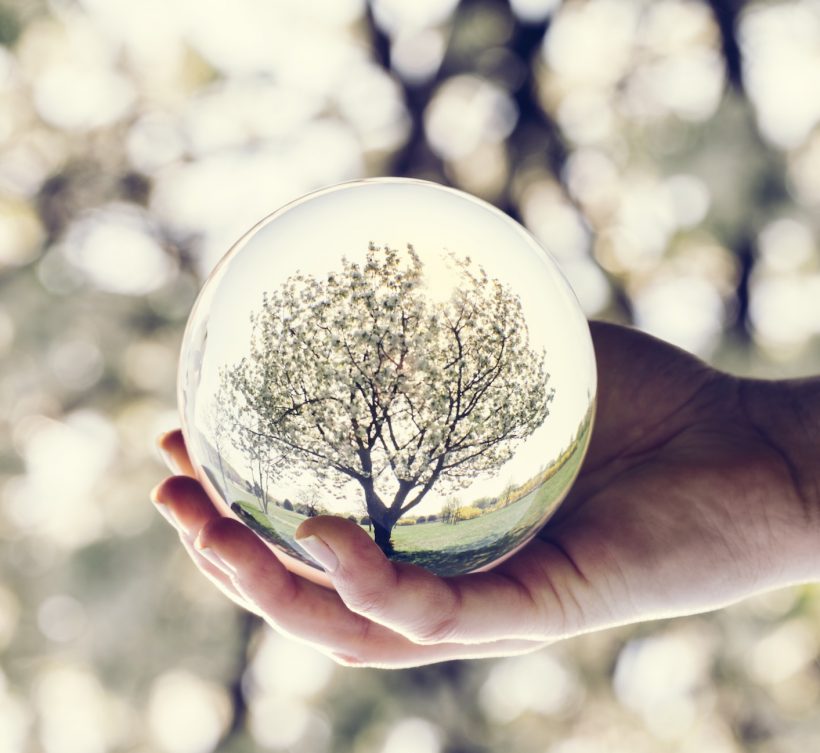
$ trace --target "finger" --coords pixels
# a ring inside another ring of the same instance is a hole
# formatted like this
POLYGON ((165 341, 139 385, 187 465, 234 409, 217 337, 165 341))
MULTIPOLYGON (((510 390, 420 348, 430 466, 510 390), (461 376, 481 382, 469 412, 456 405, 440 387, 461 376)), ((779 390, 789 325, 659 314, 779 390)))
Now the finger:
POLYGON ((183 475, 167 477, 153 489, 150 494, 152 500, 166 519, 183 533, 195 537, 206 523, 221 516, 200 484, 196 479, 183 475))
MULTIPOLYGON (((336 590, 350 610, 392 630, 419 644, 453 642, 474 644, 504 639, 543 640, 547 638, 548 620, 531 575, 526 580, 516 577, 519 572, 500 568, 493 571, 449 578, 441 578, 418 566, 390 561, 362 528, 345 519, 331 516, 317 516, 302 523, 296 533, 297 542, 325 566, 336 590)), ((537 560, 532 561, 533 575, 541 575, 537 560)))
POLYGON ((221 567, 207 558, 207 553, 203 553, 196 550, 194 542, 183 540, 183 546, 193 562, 203 575, 237 606, 251 612, 257 616, 263 617, 258 608, 236 589, 231 579, 221 567))
POLYGON ((402 645, 385 651, 382 646, 367 649, 364 655, 352 655, 335 652, 325 652, 335 661, 343 666, 354 667, 365 667, 381 669, 402 669, 423 666, 447 661, 501 658, 531 653, 550 645, 548 642, 532 641, 500 640, 492 643, 476 644, 465 644, 449 643, 421 645, 407 641, 402 645))
POLYGON ((236 589, 230 579, 221 568, 216 565, 194 547, 194 542, 203 526, 210 521, 220 516, 198 482, 186 476, 175 476, 166 479, 153 489, 150 496, 156 507, 178 532, 181 543, 195 564, 205 576, 233 601, 244 608, 251 609, 251 606, 236 589))
POLYGON ((168 478, 155 489, 152 496, 171 515, 186 549, 205 574, 236 602, 263 616, 280 631, 323 648, 344 664, 391 667, 412 666, 451 659, 504 655, 531 650, 540 643, 528 641, 504 641, 484 646, 442 645, 438 647, 422 647, 351 612, 334 592, 293 576, 254 533, 240 523, 220 516, 199 484, 193 479, 179 476, 168 478))
POLYGON ((336 592, 296 576, 286 569, 265 544, 251 531, 239 522, 226 518, 207 523, 194 545, 215 561, 220 561, 237 591, 261 613, 268 623, 279 632, 314 646, 344 665, 389 668, 417 666, 453 659, 508 655, 533 650, 543 644, 531 641, 500 641, 483 645, 440 644, 433 646, 422 646, 349 610, 336 592))
POLYGON ((185 445, 185 441, 181 430, 175 429, 159 436, 156 441, 160 453, 169 469, 176 475, 183 475, 193 477, 196 475, 192 465, 185 445))

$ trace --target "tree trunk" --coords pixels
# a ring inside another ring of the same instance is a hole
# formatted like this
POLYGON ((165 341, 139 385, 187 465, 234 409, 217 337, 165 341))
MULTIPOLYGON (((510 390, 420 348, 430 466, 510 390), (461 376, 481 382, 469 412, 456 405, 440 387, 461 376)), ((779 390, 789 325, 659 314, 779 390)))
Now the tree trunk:
POLYGON ((365 495, 366 508, 373 527, 375 542, 387 556, 391 556, 395 551, 392 544, 391 537, 392 530, 398 518, 382 501, 375 489, 372 480, 368 478, 362 484, 365 495))
POLYGON ((386 556, 391 556, 395 551, 392 544, 391 537, 393 523, 385 521, 386 525, 371 516, 372 523, 373 523, 375 542, 379 546, 386 556))

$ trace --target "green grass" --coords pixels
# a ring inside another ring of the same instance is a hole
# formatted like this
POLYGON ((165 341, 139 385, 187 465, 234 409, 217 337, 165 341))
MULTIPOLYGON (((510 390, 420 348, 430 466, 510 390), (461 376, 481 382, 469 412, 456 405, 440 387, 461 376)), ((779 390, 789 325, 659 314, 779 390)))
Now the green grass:
MULTIPOLYGON (((552 512, 561 500, 570 480, 575 476, 582 458, 582 451, 589 428, 587 424, 574 450, 564 463, 541 487, 506 507, 485 513, 478 517, 453 524, 438 522, 395 526, 392 537, 395 550, 394 559, 423 566, 442 576, 473 570, 491 563, 526 539, 552 512)), ((232 508, 237 515, 262 537, 282 548, 294 557, 311 564, 294 541, 294 532, 305 516, 270 504, 267 514, 261 510, 258 501, 241 488, 229 482, 229 492, 234 499, 232 508)))
POLYGON ((247 524, 261 536, 272 543, 282 548, 289 554, 311 565, 316 565, 313 561, 305 557, 303 550, 295 544, 294 534, 296 529, 306 517, 298 513, 270 504, 267 514, 261 510, 257 501, 237 500, 231 506, 233 511, 247 524))
POLYGON ((479 517, 453 524, 438 522, 395 527, 393 531, 393 540, 396 551, 394 559, 424 566, 441 575, 445 575, 477 569, 494 561, 526 539, 533 531, 555 508, 560 501, 569 481, 574 475, 581 460, 581 452, 577 448, 559 470, 538 489, 506 507, 485 514, 479 517))

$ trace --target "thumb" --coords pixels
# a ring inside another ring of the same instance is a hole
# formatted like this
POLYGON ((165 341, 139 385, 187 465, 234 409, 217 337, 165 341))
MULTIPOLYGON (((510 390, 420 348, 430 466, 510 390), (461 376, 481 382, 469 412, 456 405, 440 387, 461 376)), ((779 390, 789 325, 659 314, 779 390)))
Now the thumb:
POLYGON ((345 518, 329 515, 322 515, 304 520, 295 532, 295 540, 311 558, 321 565, 335 583, 343 584, 352 578, 356 580, 358 573, 367 573, 371 576, 380 575, 389 579, 393 577, 390 572, 392 565, 377 545, 359 525, 345 518))
POLYGON ((452 631, 456 624, 460 605, 460 594, 453 584, 420 567, 406 563, 395 563, 388 559, 366 532, 350 520, 333 516, 318 516, 302 522, 295 535, 296 542, 326 570, 336 591, 350 610, 399 633, 417 643, 435 643, 454 638, 452 631))

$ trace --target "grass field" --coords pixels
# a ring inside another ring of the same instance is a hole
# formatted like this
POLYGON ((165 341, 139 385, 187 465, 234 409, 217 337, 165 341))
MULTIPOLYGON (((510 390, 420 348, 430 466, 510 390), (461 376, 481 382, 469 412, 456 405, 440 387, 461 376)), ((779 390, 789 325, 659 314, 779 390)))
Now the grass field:
POLYGON ((394 559, 424 566, 441 575, 445 575, 472 570, 488 564, 519 544, 533 532, 533 528, 555 508, 567 483, 574 476, 583 454, 577 449, 558 471, 537 490, 504 508, 489 512, 479 517, 453 524, 439 522, 396 527, 393 531, 393 540, 396 551, 394 559))
MULTIPOLYGON (((393 529, 392 538, 395 551, 394 559, 424 566, 441 575, 469 571, 489 564, 526 539, 536 526, 550 514, 562 497, 562 493, 576 473, 582 458, 586 436, 589 430, 587 425, 575 448, 561 467, 541 487, 506 507, 488 512, 478 517, 452 524, 438 522, 399 526, 393 529)), ((294 532, 306 516, 272 505, 266 514, 247 491, 229 482, 229 492, 233 498, 232 510, 261 536, 301 560, 313 564, 294 542, 294 532)))

